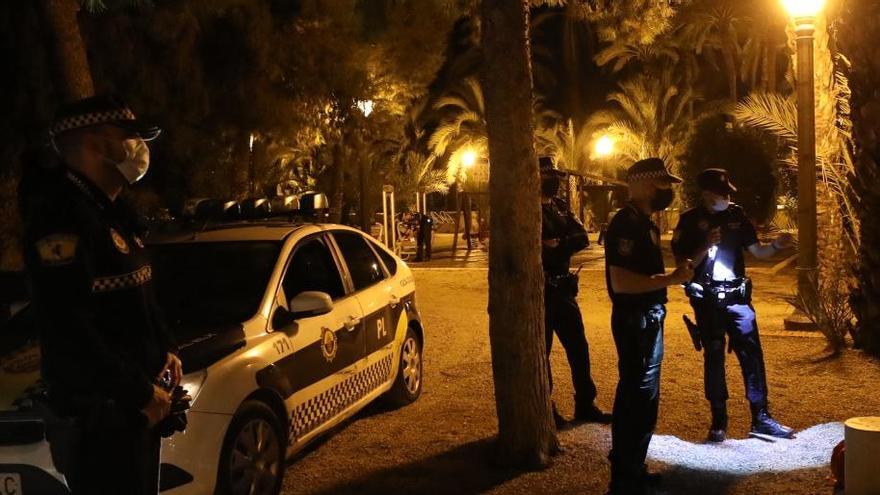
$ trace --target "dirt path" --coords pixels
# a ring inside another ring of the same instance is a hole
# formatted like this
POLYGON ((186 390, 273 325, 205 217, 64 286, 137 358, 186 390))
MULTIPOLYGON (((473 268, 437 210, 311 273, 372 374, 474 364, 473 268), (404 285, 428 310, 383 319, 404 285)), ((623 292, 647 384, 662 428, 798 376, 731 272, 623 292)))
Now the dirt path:
MULTIPOLYGON (((372 406, 300 457, 287 471, 284 494, 314 493, 571 493, 602 494, 608 483, 609 428, 586 424, 559 433, 566 450, 550 469, 536 473, 514 473, 490 469, 488 443, 496 428, 487 328, 485 270, 417 270, 418 303, 427 329, 425 392, 417 404, 394 412, 372 406)), ((673 291, 669 310, 662 387, 661 416, 651 454, 651 464, 666 475, 666 493, 733 494, 830 494, 825 463, 832 447, 842 436, 842 426, 833 423, 855 416, 880 414, 880 397, 875 390, 880 378, 880 365, 852 351, 833 361, 821 361, 824 341, 811 334, 793 334, 782 330, 782 318, 789 309, 778 299, 793 287, 793 277, 757 277, 756 302, 765 350, 773 412, 780 420, 803 431, 797 440, 779 445, 745 439, 750 421, 737 362, 728 365, 728 381, 731 394, 731 436, 738 440, 719 447, 702 445, 710 417, 703 395, 702 358, 693 349, 681 322, 681 313, 689 308, 679 291, 673 291)), ((585 273, 579 298, 585 318, 600 406, 610 410, 617 378, 616 355, 608 327, 610 309, 601 272, 585 273)), ((560 345, 554 346, 553 369, 557 387, 553 396, 566 416, 573 410, 571 382, 560 345)))

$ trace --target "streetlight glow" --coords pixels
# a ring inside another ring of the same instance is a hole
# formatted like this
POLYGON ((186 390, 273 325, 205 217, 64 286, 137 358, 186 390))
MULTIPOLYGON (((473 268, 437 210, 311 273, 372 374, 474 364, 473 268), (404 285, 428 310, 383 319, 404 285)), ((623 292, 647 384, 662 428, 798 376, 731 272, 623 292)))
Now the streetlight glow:
POLYGON ((369 117, 373 110, 374 104, 373 100, 358 100, 356 104, 358 108, 363 114, 365 117, 369 117))
POLYGON ((607 157, 613 154, 614 150, 615 143, 612 137, 606 134, 600 137, 596 142, 594 148, 595 155, 601 158, 603 157, 607 157))
POLYGON ((795 19, 802 18, 813 18, 822 10, 827 0, 782 0, 782 3, 788 13, 795 19))
POLYGON ((466 168, 470 168, 474 166, 477 159, 477 155, 475 151, 469 149, 463 152, 461 159, 462 165, 466 168))

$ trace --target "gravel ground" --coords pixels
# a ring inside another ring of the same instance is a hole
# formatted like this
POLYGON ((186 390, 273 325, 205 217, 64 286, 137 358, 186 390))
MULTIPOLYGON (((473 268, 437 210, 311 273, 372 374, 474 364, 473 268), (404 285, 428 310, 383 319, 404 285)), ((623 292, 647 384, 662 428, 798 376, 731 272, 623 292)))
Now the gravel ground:
MULTIPOLYGON (((521 473, 490 468, 490 442, 496 428, 488 337, 486 272, 480 268, 460 270, 416 270, 418 301, 426 327, 425 390, 419 402, 395 412, 372 405, 294 460, 286 473, 285 494, 316 493, 522 493, 604 493, 608 480, 607 452, 611 441, 608 427, 581 424, 559 433, 565 451, 546 471, 521 473)), ((827 465, 831 449, 843 437, 842 421, 850 417, 880 414, 880 397, 875 388, 880 379, 880 365, 851 350, 834 359, 824 359, 824 341, 815 334, 786 332, 782 327, 788 308, 781 300, 796 284, 792 275, 755 275, 757 309, 767 363, 772 409, 776 418, 800 431, 796 440, 771 443, 747 438, 749 415, 736 359, 728 367, 732 440, 720 446, 702 444, 709 422, 708 406, 703 398, 702 358, 692 347, 679 315, 690 309, 679 290, 672 291, 667 324, 660 421, 650 455, 651 466, 664 474, 666 494, 831 494, 827 465)), ((592 264, 582 276, 580 300, 591 346, 593 374, 599 390, 598 404, 608 411, 611 407, 617 378, 616 355, 609 329, 610 306, 599 267, 592 264)), ((554 397, 564 415, 573 411, 571 382, 563 352, 557 341, 552 359, 556 387, 554 397)))

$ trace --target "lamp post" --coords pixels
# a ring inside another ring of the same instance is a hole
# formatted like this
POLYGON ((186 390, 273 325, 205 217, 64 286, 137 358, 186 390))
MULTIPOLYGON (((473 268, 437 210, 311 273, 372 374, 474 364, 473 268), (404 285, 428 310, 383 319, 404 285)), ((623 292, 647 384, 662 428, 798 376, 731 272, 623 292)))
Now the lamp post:
POLYGON ((799 296, 805 301, 813 301, 818 274, 817 244, 816 173, 815 100, 814 77, 814 41, 815 21, 826 0, 781 0, 794 21, 797 45, 797 97, 798 119, 798 241, 799 245, 797 267, 799 296))
POLYGON ((255 170, 254 149, 254 145, 255 137, 252 131, 249 136, 249 164, 248 168, 249 182, 249 190, 251 199, 256 197, 255 188, 255 170))

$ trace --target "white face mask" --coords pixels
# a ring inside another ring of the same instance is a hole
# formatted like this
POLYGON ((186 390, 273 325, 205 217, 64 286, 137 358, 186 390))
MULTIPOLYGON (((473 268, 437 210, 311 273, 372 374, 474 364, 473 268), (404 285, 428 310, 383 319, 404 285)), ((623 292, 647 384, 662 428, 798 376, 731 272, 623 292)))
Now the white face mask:
POLYGON ((149 149, 145 141, 140 138, 132 138, 124 140, 122 144, 125 154, 125 158, 121 161, 114 164, 120 172, 130 184, 134 184, 145 176, 149 167, 149 149))
POLYGON ((714 201, 710 208, 715 212, 722 212, 728 209, 730 205, 730 199, 721 198, 714 201))

